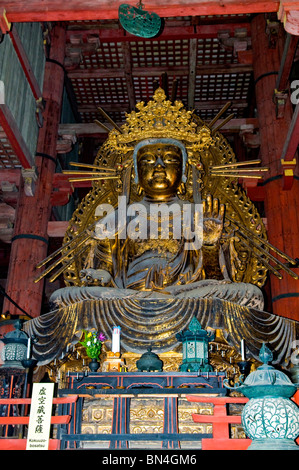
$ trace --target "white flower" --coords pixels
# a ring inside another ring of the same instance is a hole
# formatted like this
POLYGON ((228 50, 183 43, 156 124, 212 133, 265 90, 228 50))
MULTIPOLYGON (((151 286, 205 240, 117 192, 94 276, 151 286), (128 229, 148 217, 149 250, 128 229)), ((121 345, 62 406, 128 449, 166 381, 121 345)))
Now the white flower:
POLYGON ((88 347, 91 346, 91 341, 88 341, 87 344, 88 347))

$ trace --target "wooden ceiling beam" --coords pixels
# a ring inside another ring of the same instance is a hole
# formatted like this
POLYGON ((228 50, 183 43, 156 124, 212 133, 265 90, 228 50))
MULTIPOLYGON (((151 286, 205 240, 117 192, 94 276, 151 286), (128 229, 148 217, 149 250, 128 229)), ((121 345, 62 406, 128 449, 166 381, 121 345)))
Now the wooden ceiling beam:
POLYGON ((67 37, 68 42, 72 42, 72 38, 79 39, 86 43, 90 37, 96 37, 102 42, 132 42, 153 41, 183 39, 190 39, 195 38, 202 39, 217 38, 219 33, 227 32, 234 36, 236 31, 246 29, 249 36, 251 29, 249 20, 248 22, 232 23, 204 24, 194 25, 188 25, 165 26, 158 37, 148 38, 137 37, 127 32, 121 27, 112 27, 108 28, 101 25, 91 29, 81 23, 76 29, 68 28, 67 37))
MULTIPOLYGON (((105 134, 107 134, 107 132, 95 123, 72 123, 68 124, 60 124, 59 129, 59 135, 63 135, 71 133, 77 136, 77 138, 82 137, 95 137, 93 138, 101 137, 105 134)), ((221 132, 238 133, 242 127, 250 125, 253 129, 258 129, 258 118, 236 118, 232 119, 221 128, 221 132)), ((223 120, 219 119, 215 125, 220 125, 223 120)), ((108 123, 106 127, 113 128, 108 123)), ((116 123, 120 126, 124 123, 116 123)), ((1 177, 1 170, 0 175, 1 177)))
MULTIPOLYGON (((251 73, 253 69, 251 64, 225 64, 219 65, 202 65, 196 66, 196 76, 204 75, 225 74, 251 73)), ((104 69, 80 69, 67 71, 69 79, 90 78, 96 79, 101 78, 106 78, 125 77, 125 71, 116 68, 114 69, 110 68, 108 69, 102 68, 104 69)), ((165 72, 165 66, 150 67, 152 68, 134 67, 132 69, 132 75, 136 77, 155 77, 160 75, 165 72)), ((189 74, 189 66, 167 66, 167 75, 186 76, 189 74)))
MULTIPOLYGON (((97 0, 75 0, 67 2, 61 2, 61 0, 32 0, 29 2, 26 0, 7 0, 5 5, 7 20, 10 22, 36 22, 59 21, 98 20, 99 19, 118 19, 118 8, 124 2, 121 0, 101 0, 101 3, 97 0)), ((203 15, 221 15, 253 13, 276 12, 279 10, 280 2, 271 0, 227 0, 224 1, 220 0, 169 0, 162 2, 159 0, 148 0, 146 4, 146 10, 157 14, 162 17, 179 17, 203 15)))
POLYGON ((20 183, 21 175, 21 170, 19 169, 1 169, 0 172, 0 185, 3 183, 8 182, 12 184, 14 184, 18 187, 20 183))
MULTIPOLYGON (((214 110, 221 109, 226 103, 227 105, 227 100, 208 100, 206 101, 194 102, 194 109, 203 110, 214 110)), ((126 112, 126 113, 130 112, 128 104, 116 104, 118 105, 107 103, 101 103, 101 107, 109 114, 115 112, 126 112)), ((80 113, 98 113, 98 107, 94 104, 85 104, 77 106, 80 113)), ((246 108, 248 105, 247 100, 243 100, 233 101, 232 99, 231 104, 232 102, 231 108, 235 107, 236 108, 246 108)))

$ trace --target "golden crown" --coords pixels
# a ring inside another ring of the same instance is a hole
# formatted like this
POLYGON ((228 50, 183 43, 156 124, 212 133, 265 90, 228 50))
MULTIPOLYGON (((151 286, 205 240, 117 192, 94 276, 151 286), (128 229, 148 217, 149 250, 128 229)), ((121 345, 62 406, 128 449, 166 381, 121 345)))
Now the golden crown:
POLYGON ((195 151, 208 147, 212 143, 211 131, 208 126, 202 125, 198 131, 198 126, 193 119, 193 112, 187 111, 181 101, 176 101, 173 103, 167 99, 163 89, 159 88, 155 92, 152 100, 147 103, 139 102, 136 106, 137 112, 133 111, 126 115, 126 122, 119 130, 115 129, 110 132, 107 143, 116 150, 124 152, 132 151, 138 141, 153 138, 172 138, 184 142, 186 147, 195 151))

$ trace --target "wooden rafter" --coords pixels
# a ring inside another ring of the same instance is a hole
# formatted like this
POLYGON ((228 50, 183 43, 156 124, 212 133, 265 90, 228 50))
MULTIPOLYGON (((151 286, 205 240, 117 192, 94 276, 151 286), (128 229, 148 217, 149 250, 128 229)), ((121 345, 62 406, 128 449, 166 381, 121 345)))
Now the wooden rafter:
POLYGON ((190 40, 189 51, 189 74, 188 95, 188 106, 189 110, 194 108, 195 96, 196 74, 197 51, 197 39, 192 39, 190 40))
POLYGON ((124 72, 125 76, 128 95, 128 99, 130 108, 130 110, 133 110, 135 106, 136 102, 135 97, 134 86, 132 72, 132 63, 131 56, 130 45, 127 41, 126 43, 122 43, 122 50, 124 61, 124 72))

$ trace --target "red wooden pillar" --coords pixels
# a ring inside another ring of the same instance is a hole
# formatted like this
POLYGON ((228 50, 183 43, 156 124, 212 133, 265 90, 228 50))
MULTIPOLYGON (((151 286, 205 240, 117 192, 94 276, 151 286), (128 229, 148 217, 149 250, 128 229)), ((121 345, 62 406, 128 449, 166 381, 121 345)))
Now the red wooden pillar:
MULTIPOLYGON (((51 210, 50 200, 52 189, 52 179, 55 171, 56 149, 57 142, 64 82, 64 72, 63 65, 65 54, 65 44, 66 32, 64 26, 56 25, 52 31, 50 56, 46 63, 44 78, 43 97, 45 101, 44 122, 39 134, 37 147, 36 166, 38 177, 34 196, 26 196, 23 186, 20 186, 19 199, 17 208, 15 228, 12 244, 6 291, 9 296, 23 309, 33 317, 40 315, 43 292, 43 280, 35 284, 34 280, 40 272, 35 269, 36 264, 47 256, 48 242, 47 228, 51 210)), ((13 316, 23 313, 9 301, 5 299, 3 312, 9 311, 13 316)))
MULTIPOLYGON (((273 98, 278 72, 280 68, 281 53, 283 46, 283 34, 278 39, 275 48, 269 48, 269 38, 266 32, 266 23, 264 15, 257 15, 252 21, 252 36, 253 63, 256 97, 261 143, 260 154, 262 161, 262 166, 268 166, 270 170, 266 177, 264 185, 265 191, 265 211, 267 219, 269 242, 293 258, 299 258, 299 180, 295 178, 292 187, 288 190, 284 189, 283 168, 281 162, 282 151, 292 118, 292 110, 290 100, 286 102, 283 118, 276 118, 276 109, 273 98)), ((287 274, 283 274, 283 279, 279 280, 271 274, 271 285, 273 313, 299 321, 299 280, 295 280, 287 274)), ((298 269, 293 270, 298 273, 298 269)))

